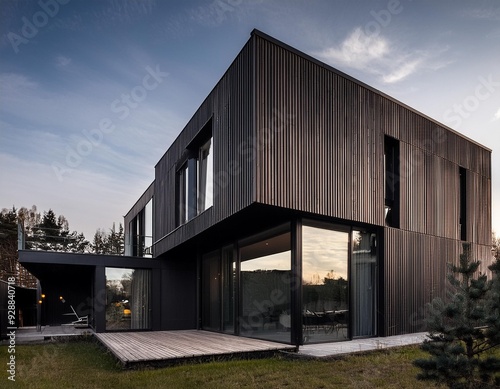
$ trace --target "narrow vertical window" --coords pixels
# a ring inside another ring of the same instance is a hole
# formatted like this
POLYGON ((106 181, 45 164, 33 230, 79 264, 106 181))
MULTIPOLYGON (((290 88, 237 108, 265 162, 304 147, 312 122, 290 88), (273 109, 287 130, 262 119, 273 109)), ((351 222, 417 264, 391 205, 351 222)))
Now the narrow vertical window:
POLYGON ((392 227, 399 228, 399 184, 400 180, 399 167, 399 143, 396 139, 386 136, 384 137, 384 177, 385 219, 385 225, 392 227))
POLYGON ((467 234, 466 219, 467 209, 466 204, 467 200, 466 181, 466 169, 460 166, 459 171, 459 224, 460 238, 463 242, 467 240, 467 234))
POLYGON ((212 141, 211 137, 207 142, 200 147, 198 161, 198 214, 209 208, 213 205, 213 162, 212 141))
POLYGON ((181 167, 177 173, 177 224, 180 225, 184 223, 188 220, 188 172, 187 163, 181 167))
POLYGON ((143 210, 144 214, 144 257, 152 257, 153 251, 152 253, 153 237, 153 199, 150 199, 143 210))

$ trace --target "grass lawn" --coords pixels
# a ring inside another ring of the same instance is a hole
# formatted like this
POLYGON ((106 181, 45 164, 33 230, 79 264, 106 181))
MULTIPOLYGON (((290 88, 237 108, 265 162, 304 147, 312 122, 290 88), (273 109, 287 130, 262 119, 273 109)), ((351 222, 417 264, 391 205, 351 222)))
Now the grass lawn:
MULTIPOLYGON (((182 365, 152 370, 122 370, 115 360, 98 345, 90 341, 73 342, 32 345, 17 345, 16 350, 16 383, 8 381, 6 369, 2 369, 0 381, 1 388, 101 388, 194 388, 199 389, 212 388, 216 389, 233 388, 299 388, 303 389, 318 388, 430 388, 429 383, 418 382, 415 378, 418 369, 412 366, 412 361, 424 354, 416 347, 408 347, 362 355, 352 355, 342 359, 329 361, 293 360, 278 358, 255 360, 241 360, 182 365)), ((7 346, 0 346, 0 360, 5 367, 8 360, 7 346)))

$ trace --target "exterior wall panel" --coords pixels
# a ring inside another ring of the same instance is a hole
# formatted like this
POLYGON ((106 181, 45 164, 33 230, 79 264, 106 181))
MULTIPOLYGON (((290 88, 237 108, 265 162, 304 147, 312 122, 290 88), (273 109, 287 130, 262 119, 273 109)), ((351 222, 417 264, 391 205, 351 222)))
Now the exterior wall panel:
POLYGON ((264 40, 257 40, 257 77, 259 81, 257 92, 257 125, 261 141, 258 156, 257 200, 263 203, 346 219, 352 219, 379 225, 383 223, 383 210, 378 205, 382 201, 382 160, 375 157, 383 151, 383 134, 375 130, 373 124, 373 112, 374 98, 367 90, 291 52, 264 40))
MULTIPOLYGON (((447 274, 449 274, 448 264, 458 265, 459 258, 463 251, 462 242, 456 240, 443 238, 390 228, 386 228, 384 240, 385 250, 384 267, 384 303, 385 321, 384 330, 386 336, 416 332, 425 331, 425 324, 423 320, 426 315, 426 306, 435 297, 446 298, 446 291, 448 287, 447 274)), ((491 257, 490 247, 486 245, 471 244, 471 257, 482 262, 479 272, 488 272, 487 265, 491 257)))

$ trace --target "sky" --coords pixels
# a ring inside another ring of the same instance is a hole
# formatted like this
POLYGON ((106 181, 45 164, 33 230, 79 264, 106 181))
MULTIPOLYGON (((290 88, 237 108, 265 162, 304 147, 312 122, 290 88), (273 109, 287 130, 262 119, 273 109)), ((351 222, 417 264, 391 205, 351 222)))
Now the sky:
POLYGON ((389 0, 385 1, 315 0, 210 0, 206 1, 114 0, 50 0, 28 1, 0 0, 0 208, 37 206, 39 211, 51 210, 68 218, 70 230, 82 231, 90 241, 98 228, 107 229, 123 221, 123 217, 153 180, 155 165, 221 77, 256 28, 368 84, 493 150, 492 167, 493 228, 500 236, 500 158, 497 151, 500 139, 500 0, 389 0))

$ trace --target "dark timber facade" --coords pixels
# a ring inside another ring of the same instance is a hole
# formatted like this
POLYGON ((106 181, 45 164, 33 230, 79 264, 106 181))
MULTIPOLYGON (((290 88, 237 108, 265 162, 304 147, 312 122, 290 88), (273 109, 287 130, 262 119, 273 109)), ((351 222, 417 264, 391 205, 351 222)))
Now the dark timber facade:
POLYGON ((143 321, 143 329, 202 329, 298 344, 401 334, 422 331, 425 305, 435 297, 445 295, 447 262, 457 261, 463 250, 469 250, 473 257, 482 260, 484 272, 491 256, 491 151, 388 96, 256 30, 238 56, 155 167, 155 180, 125 217, 127 255, 152 257, 158 263, 159 280, 152 283, 148 305, 156 307, 154 325, 143 321))

